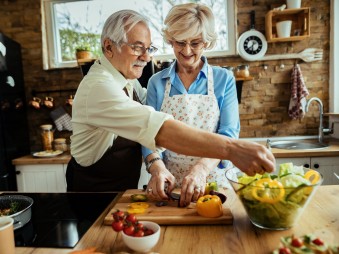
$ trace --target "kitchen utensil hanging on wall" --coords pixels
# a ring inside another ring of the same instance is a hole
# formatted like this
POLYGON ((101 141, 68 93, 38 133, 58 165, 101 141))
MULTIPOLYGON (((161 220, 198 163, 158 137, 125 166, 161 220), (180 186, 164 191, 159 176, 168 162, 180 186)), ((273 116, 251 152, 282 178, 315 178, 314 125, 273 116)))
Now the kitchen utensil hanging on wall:
POLYGON ((46 107, 49 108, 53 108, 54 106, 54 102, 52 101, 54 101, 53 97, 47 96, 46 95, 44 102, 43 102, 46 107))
POLYGON ((31 101, 30 100, 29 105, 36 109, 40 109, 41 101, 41 99, 37 97, 33 97, 31 101))
POLYGON ((263 57, 265 54, 267 50, 267 42, 265 36, 260 32, 256 30, 255 29, 255 11, 251 11, 251 28, 250 30, 243 33, 239 38, 237 44, 237 50, 240 56, 244 59, 248 61, 253 61, 263 57))
POLYGON ((279 54, 273 55, 269 55, 263 56, 263 57, 256 60, 260 61, 276 60, 291 59, 300 59, 304 61, 304 62, 308 62, 319 61, 323 59, 323 49, 315 48, 308 48, 298 53, 279 54))
POLYGON ((74 95, 69 95, 69 98, 66 99, 66 105, 71 106, 72 106, 74 97, 74 95))

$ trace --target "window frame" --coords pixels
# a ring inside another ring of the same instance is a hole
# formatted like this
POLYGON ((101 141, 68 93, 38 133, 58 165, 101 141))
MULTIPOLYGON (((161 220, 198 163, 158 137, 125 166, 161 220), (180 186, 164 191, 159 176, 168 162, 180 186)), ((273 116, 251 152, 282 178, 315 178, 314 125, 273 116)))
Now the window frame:
MULTIPOLYGON (((43 69, 47 70, 49 69, 68 68, 72 68, 77 66, 77 61, 67 61, 62 62, 58 51, 54 42, 57 40, 59 41, 58 34, 55 29, 56 26, 53 9, 53 4, 58 3, 65 3, 71 1, 63 0, 41 0, 42 20, 42 31, 43 53, 43 69)), ((213 51, 205 52, 205 56, 213 58, 214 57, 221 57, 225 56, 236 55, 236 42, 237 38, 236 27, 237 22, 236 19, 236 7, 235 0, 225 0, 227 7, 227 11, 228 45, 228 50, 220 51, 213 51)), ((174 54, 164 54, 153 56, 154 60, 169 60, 175 58, 174 54)), ((85 0, 71 0, 74 1, 87 1, 85 0)))
POLYGON ((335 0, 331 0, 330 21, 330 28, 331 26, 330 35, 330 46, 329 79, 329 99, 330 97, 329 106, 329 111, 332 113, 339 113, 339 73, 335 71, 335 66, 339 66, 339 46, 335 42, 339 40, 339 34, 338 30, 339 26, 339 16, 334 14, 339 12, 339 2, 335 0), (334 28, 337 27, 337 29, 334 28))

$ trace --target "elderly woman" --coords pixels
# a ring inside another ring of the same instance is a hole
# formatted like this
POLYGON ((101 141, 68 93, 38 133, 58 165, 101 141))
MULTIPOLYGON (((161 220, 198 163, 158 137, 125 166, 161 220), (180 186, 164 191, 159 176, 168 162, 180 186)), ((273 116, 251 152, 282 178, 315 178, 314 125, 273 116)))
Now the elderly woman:
MULTIPOLYGON (((163 30, 164 40, 172 46, 176 59, 171 66, 157 73, 148 81, 147 104, 160 111, 173 115, 174 118, 197 128, 234 138, 238 138, 240 127, 237 96, 236 92, 235 79, 232 72, 222 68, 209 65, 203 54, 204 50, 213 48, 217 38, 213 13, 210 8, 201 4, 190 3, 173 6, 165 20, 165 26, 163 30)), ((227 188, 227 182, 225 172, 219 159, 202 158, 187 156, 168 150, 159 155, 144 147, 142 152, 146 162, 146 168, 152 176, 148 184, 149 196, 156 199, 166 199, 166 191, 170 192, 175 188, 181 188, 181 194, 188 200, 195 201, 204 193, 204 189, 196 186, 205 186, 207 182, 217 182, 220 188, 227 188), (163 182, 167 182, 167 190, 160 189, 159 186, 163 186, 163 182)), ((186 203, 181 203, 181 205, 189 205, 186 203)))

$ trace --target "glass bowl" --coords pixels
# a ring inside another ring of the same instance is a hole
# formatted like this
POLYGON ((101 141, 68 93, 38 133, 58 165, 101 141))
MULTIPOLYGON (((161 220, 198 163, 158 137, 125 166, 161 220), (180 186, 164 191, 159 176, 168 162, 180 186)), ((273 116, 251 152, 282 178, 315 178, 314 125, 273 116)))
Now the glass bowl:
POLYGON ((311 199, 316 190, 321 184, 323 180, 323 176, 319 172, 305 168, 300 167, 310 178, 302 183, 298 182, 301 176, 295 177, 288 174, 276 178, 272 175, 278 175, 278 170, 270 174, 258 175, 250 177, 237 168, 233 167, 226 171, 226 177, 242 203, 251 222, 256 226, 260 228, 274 230, 285 230, 293 227, 311 199), (267 177, 267 175, 271 175, 271 178, 267 177))

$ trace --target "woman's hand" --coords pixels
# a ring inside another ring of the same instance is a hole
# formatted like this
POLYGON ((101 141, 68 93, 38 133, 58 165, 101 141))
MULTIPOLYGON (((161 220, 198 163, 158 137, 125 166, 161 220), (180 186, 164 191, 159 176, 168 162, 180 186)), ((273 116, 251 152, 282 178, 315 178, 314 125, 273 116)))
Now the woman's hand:
POLYGON ((205 188, 206 184, 206 179, 211 170, 213 170, 218 164, 221 161, 217 159, 211 159, 203 158, 196 163, 190 170, 189 174, 185 176, 182 182, 181 193, 180 203, 180 207, 188 206, 192 201, 197 201, 199 197, 204 195, 205 188))
POLYGON ((167 193, 171 193, 175 186, 175 178, 168 170, 165 166, 162 160, 157 160, 159 161, 154 162, 150 169, 149 170, 151 174, 151 178, 147 186, 146 192, 149 197, 150 198, 156 200, 161 200, 168 199, 168 197, 167 193))

